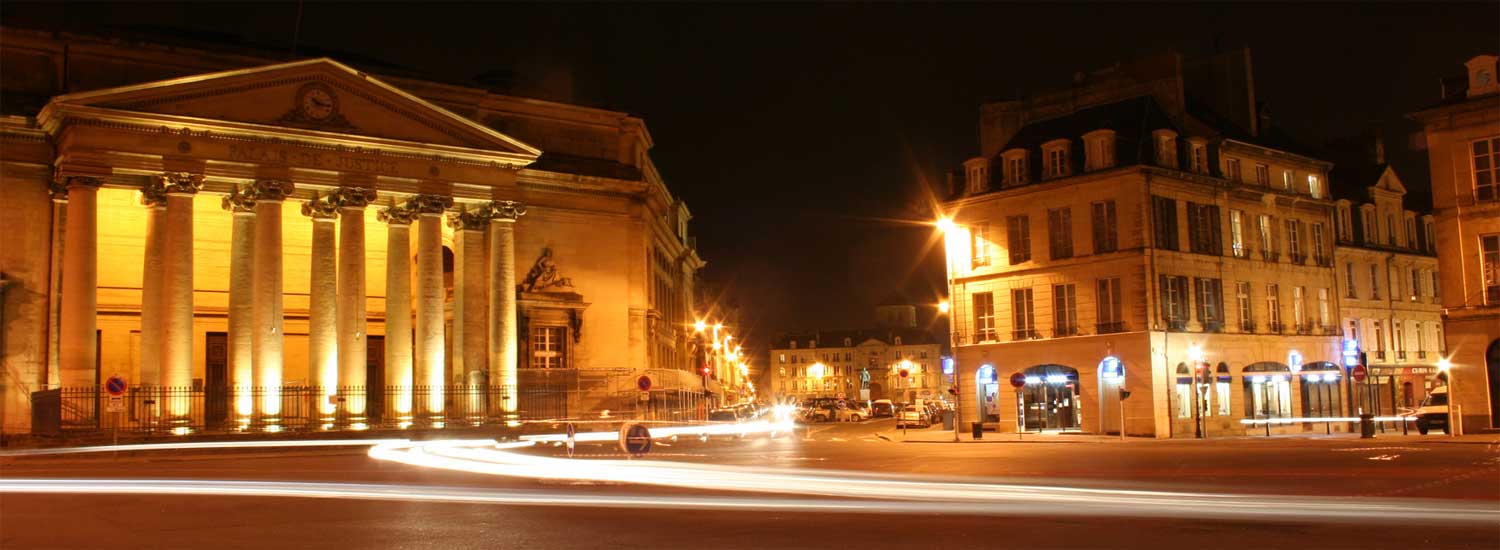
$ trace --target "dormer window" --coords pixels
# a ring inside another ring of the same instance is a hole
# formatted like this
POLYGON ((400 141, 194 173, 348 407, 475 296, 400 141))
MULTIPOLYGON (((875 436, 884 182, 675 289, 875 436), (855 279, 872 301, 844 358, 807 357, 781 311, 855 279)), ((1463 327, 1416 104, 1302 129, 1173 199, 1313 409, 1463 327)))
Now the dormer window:
POLYGON ((1177 133, 1169 129, 1159 129, 1153 132, 1155 151, 1156 164, 1160 166, 1174 169, 1178 168, 1177 157, 1177 133))
POLYGON ((988 191, 990 162, 987 158, 977 157, 969 160, 964 163, 966 175, 966 188, 968 194, 976 194, 988 191))
POLYGON ((798 349, 798 344, 796 340, 791 340, 790 343, 790 349, 798 349))
POLYGON ((1373 205, 1363 205, 1361 208, 1361 225, 1363 236, 1363 242, 1366 244, 1373 244, 1378 243, 1377 224, 1375 221, 1375 213, 1373 205))
POLYGON ((1242 181, 1241 162, 1238 158, 1227 158, 1224 163, 1223 176, 1227 179, 1237 182, 1242 181))
POLYGON ((1114 130, 1102 129, 1084 134, 1085 150, 1085 158, 1086 171, 1093 171, 1111 168, 1115 166, 1115 149, 1116 139, 1114 130))
POLYGON ((1424 249, 1428 252, 1435 252, 1435 228, 1433 215, 1423 215, 1422 220, 1425 240, 1424 243, 1424 249))
POLYGON ((1189 139, 1190 168, 1194 172, 1202 174, 1209 173, 1208 167, 1207 142, 1202 138, 1195 137, 1189 139))
POLYGON ((1042 145, 1044 164, 1044 178, 1049 179, 1063 177, 1069 175, 1069 165, 1068 160, 1069 156, 1070 142, 1065 139, 1058 139, 1046 143, 1042 145))
POLYGON ((844 347, 852 347, 852 339, 847 337, 843 339, 843 343, 844 347))
POLYGON ((1405 222, 1405 231, 1403 247, 1413 249, 1417 248, 1417 226, 1415 213, 1407 210, 1404 214, 1405 222))
POLYGON ((902 344, 902 339, 900 336, 896 336, 895 338, 894 336, 894 345, 899 346, 903 345, 902 344))
POLYGON ((1024 149, 1013 149, 1006 152, 1002 155, 1004 160, 1004 177, 1008 185, 1019 185, 1027 183, 1028 178, 1027 151, 1024 149))
POLYGON ((1352 241, 1352 229, 1350 212, 1351 210, 1350 203, 1345 200, 1339 200, 1336 205, 1335 220, 1336 238, 1341 241, 1352 241))
POLYGON ((1323 188, 1321 178, 1317 175, 1309 174, 1307 178, 1309 193, 1313 198, 1324 198, 1323 188))

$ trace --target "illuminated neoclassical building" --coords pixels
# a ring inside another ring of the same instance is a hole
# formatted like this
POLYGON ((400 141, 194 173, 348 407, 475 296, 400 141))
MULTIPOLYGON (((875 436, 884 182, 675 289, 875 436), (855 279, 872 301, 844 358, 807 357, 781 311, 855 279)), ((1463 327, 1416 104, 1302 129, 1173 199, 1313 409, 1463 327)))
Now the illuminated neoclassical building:
POLYGON ((689 210, 667 190, 647 153, 653 144, 642 120, 625 114, 404 78, 374 76, 327 58, 278 63, 239 54, 115 42, 84 36, 6 29, 0 181, 8 201, 0 216, 3 281, 4 429, 25 432, 44 390, 61 388, 61 422, 201 427, 346 425, 563 416, 634 407, 636 377, 650 375, 653 395, 670 406, 708 398, 705 381, 693 371, 688 348, 695 274, 703 265, 688 235, 689 210), (77 398, 116 374, 133 385, 123 410, 111 417, 102 398, 77 398))

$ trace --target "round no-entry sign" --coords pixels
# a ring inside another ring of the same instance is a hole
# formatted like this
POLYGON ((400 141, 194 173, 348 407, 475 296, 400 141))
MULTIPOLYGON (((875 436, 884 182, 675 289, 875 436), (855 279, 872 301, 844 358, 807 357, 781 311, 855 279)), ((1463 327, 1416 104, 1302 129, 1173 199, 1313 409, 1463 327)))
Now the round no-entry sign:
POLYGON ((1024 386, 1026 382, 1025 377, 1022 373, 1018 372, 1012 374, 1010 378, 1010 382, 1013 387, 1019 388, 1024 386))
POLYGON ((123 396, 128 389, 128 385, 124 379, 118 375, 112 375, 105 383, 105 390, 110 396, 117 397, 123 396))
POLYGON ((1356 364, 1350 371, 1351 378, 1356 382, 1362 383, 1366 380, 1368 372, 1366 367, 1361 364, 1356 364))
POLYGON ((637 383, 638 389, 641 391, 649 391, 652 386, 652 381, 649 376, 645 375, 638 376, 637 383))

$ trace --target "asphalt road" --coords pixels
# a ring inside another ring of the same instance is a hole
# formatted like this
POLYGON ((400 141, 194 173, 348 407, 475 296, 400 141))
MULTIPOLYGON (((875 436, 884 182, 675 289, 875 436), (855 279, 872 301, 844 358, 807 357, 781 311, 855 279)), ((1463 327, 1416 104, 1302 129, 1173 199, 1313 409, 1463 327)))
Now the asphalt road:
MULTIPOLYGON (((628 484, 545 481, 422 468, 375 460, 354 449, 329 451, 163 452, 17 459, 0 462, 0 479, 152 479, 328 482, 421 488, 458 488, 495 493, 619 498, 627 504, 596 505, 445 503, 412 500, 203 495, 172 492, 133 495, 0 493, 0 548, 548 548, 707 548, 930 547, 934 546, 1075 548, 1096 547, 1212 548, 1297 546, 1308 548, 1500 548, 1500 524, 1457 524, 1386 518, 1376 522, 1312 518, 1268 521, 1224 518, 1208 513, 1153 518, 1127 513, 1096 516, 903 512, 899 501, 883 513, 860 513, 652 506, 652 499, 710 497, 731 501, 751 499, 747 494, 628 484)), ((651 453, 655 459, 726 466, 765 466, 806 471, 849 470, 945 477, 984 477, 987 481, 1062 487, 1099 487, 1211 493, 1344 496, 1359 502, 1386 502, 1392 499, 1459 499, 1500 510, 1500 444, 1473 439, 1459 442, 1437 437, 1263 439, 1249 438, 1203 441, 1118 441, 1089 439, 1018 443, 895 443, 876 436, 894 426, 887 420, 856 424, 814 425, 792 437, 665 441, 651 453)), ((608 445, 581 445, 576 461, 621 457, 608 445)), ((537 448, 527 452, 557 456, 561 448, 537 448)), ((788 486, 783 497, 797 497, 798 487, 788 486)))

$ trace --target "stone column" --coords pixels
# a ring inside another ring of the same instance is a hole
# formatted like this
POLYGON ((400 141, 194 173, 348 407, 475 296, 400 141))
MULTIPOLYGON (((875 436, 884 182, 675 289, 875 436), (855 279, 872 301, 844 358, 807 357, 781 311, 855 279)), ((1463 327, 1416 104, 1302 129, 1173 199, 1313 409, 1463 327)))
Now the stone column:
POLYGON ((417 268, 416 349, 414 380, 419 395, 418 413, 439 421, 444 411, 444 308, 445 290, 443 282, 441 225, 443 212, 452 205, 452 197, 438 195, 418 195, 408 205, 418 216, 417 268))
POLYGON ((373 390, 366 387, 367 349, 366 339, 367 323, 365 252, 365 207, 377 197, 374 188, 344 187, 328 197, 338 205, 340 214, 337 293, 338 331, 338 380, 344 416, 351 422, 362 423, 366 417, 367 392, 373 390))
POLYGON ((254 342, 253 331, 253 307, 255 204, 252 188, 243 189, 237 188, 223 198, 222 207, 232 213, 228 307, 228 366, 235 418, 241 424, 248 423, 254 412, 253 389, 255 383, 252 358, 254 342))
POLYGON ((162 386, 162 339, 163 261, 167 197, 160 181, 151 181, 141 191, 141 204, 147 208, 146 232, 142 276, 142 291, 140 321, 140 387, 162 386))
POLYGON ((309 356, 309 376, 311 385, 318 387, 318 411, 323 422, 332 422, 337 407, 331 398, 337 395, 339 386, 336 288, 337 262, 335 250, 335 221, 338 216, 338 205, 328 198, 315 198, 302 204, 302 213, 312 219, 310 263, 308 350, 309 356))
POLYGON ((40 375, 38 382, 44 387, 50 389, 60 387, 60 354, 59 349, 61 293, 65 231, 67 216, 67 189, 63 181, 54 181, 48 185, 52 208, 52 223, 50 264, 47 357, 48 364, 45 372, 40 375))
POLYGON ((103 182, 102 178, 81 176, 66 176, 64 182, 68 191, 68 211, 63 258, 62 296, 60 305, 59 350, 60 384, 65 387, 94 387, 99 382, 97 373, 97 191, 103 182))
POLYGON ((468 386, 465 413, 472 418, 482 419, 487 413, 486 389, 488 385, 487 358, 487 342, 488 330, 486 268, 483 231, 488 221, 487 211, 483 209, 450 215, 449 223, 455 230, 455 246, 458 258, 455 280, 455 326, 460 328, 454 336, 457 345, 455 367, 461 369, 464 374, 463 383, 468 386))
MULTIPOLYGON (((162 326, 161 376, 164 386, 183 389, 192 387, 194 330, 193 261, 193 201, 203 184, 202 174, 170 173, 159 177, 167 201, 162 240, 162 283, 161 304, 162 326)), ((179 393, 166 401, 166 418, 170 421, 186 421, 191 412, 191 399, 184 393, 179 393)))
POLYGON ((397 388, 393 403, 388 404, 396 414, 398 423, 411 422, 413 412, 412 327, 410 264, 411 264, 410 227, 416 212, 403 206, 392 205, 378 212, 378 219, 387 223, 386 289, 385 310, 385 386, 397 388))
POLYGON ((499 404, 500 412, 508 417, 516 413, 518 384, 516 369, 518 361, 517 318, 514 243, 514 225, 518 217, 526 213, 525 205, 512 201, 495 201, 489 205, 490 244, 489 259, 490 288, 488 293, 490 316, 489 321, 490 385, 501 386, 504 397, 499 404))
POLYGON ((253 323, 254 344, 252 348, 253 377, 256 391, 260 394, 256 413, 261 420, 271 425, 280 424, 281 390, 283 371, 283 322, 282 209, 283 202, 294 189, 292 182, 277 180, 260 180, 255 183, 256 214, 253 267, 253 323))

